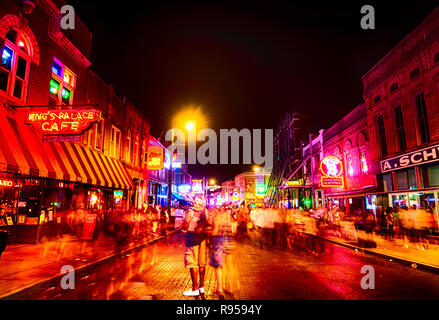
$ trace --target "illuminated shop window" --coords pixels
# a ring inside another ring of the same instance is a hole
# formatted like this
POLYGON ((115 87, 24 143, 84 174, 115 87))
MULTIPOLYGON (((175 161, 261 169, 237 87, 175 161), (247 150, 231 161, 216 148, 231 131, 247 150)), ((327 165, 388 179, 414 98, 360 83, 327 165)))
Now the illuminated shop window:
POLYGON ((4 46, 1 50, 0 83, 0 91, 12 97, 23 101, 25 100, 27 85, 29 80, 30 60, 30 45, 28 40, 24 33, 18 30, 10 30, 6 35, 4 46))
POLYGON ((49 103, 51 105, 68 105, 72 104, 74 90, 76 77, 74 75, 67 67, 58 60, 55 57, 52 66, 52 77, 50 81, 49 96, 50 96, 49 103))

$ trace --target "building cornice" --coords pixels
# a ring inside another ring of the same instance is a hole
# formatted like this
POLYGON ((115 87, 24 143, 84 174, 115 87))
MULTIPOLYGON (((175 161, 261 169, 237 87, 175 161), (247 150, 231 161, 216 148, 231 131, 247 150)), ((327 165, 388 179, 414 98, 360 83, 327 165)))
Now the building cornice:
POLYGON ((61 30, 60 23, 61 18, 60 9, 50 0, 39 0, 38 3, 45 11, 49 16, 49 38, 61 47, 72 58, 80 65, 85 68, 89 68, 91 65, 91 63, 81 51, 63 34, 61 30))

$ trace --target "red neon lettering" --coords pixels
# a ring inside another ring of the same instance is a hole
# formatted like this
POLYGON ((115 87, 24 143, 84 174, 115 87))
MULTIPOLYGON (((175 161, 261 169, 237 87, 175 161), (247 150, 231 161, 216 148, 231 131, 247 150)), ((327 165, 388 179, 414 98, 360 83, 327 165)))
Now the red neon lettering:
POLYGON ((11 187, 13 186, 13 181, 9 180, 0 180, 0 186, 11 187))

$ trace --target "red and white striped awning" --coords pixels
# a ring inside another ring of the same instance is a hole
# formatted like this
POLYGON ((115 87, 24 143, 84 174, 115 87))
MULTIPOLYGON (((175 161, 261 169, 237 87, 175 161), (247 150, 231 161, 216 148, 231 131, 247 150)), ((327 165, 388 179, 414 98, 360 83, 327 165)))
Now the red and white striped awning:
POLYGON ((24 124, 24 115, 19 115, 14 119, 9 117, 4 113, 0 111, 0 171, 16 173, 33 176, 37 176, 84 183, 93 185, 118 189, 134 189, 134 184, 124 164, 118 160, 106 155, 99 151, 91 149, 80 144, 71 142, 43 142, 41 136, 30 126, 24 124))

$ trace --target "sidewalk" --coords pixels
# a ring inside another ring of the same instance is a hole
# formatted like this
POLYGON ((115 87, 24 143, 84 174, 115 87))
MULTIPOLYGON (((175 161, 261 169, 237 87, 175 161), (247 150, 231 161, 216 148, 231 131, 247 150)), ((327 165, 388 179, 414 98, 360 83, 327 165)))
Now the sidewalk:
MULTIPOLYGON (((65 236, 60 240, 36 244, 10 244, 3 253, 0 260, 0 299, 29 288, 33 286, 51 279, 60 275, 61 266, 70 265, 74 267, 75 271, 110 258, 118 254, 126 252, 138 247, 146 245, 164 237, 165 236, 159 236, 151 240, 142 239, 134 240, 126 245, 118 247, 113 238, 101 234, 97 240, 79 240, 75 239, 70 236, 65 236)), ((178 230, 168 232, 168 235, 178 230)))
POLYGON ((420 244, 411 242, 406 242, 402 239, 395 238, 394 240, 389 240, 381 236, 374 233, 373 238, 377 245, 377 248, 365 248, 358 246, 357 235, 350 234, 348 237, 342 237, 333 230, 324 230, 322 234, 318 236, 327 240, 356 250, 370 253, 382 256, 386 258, 412 265, 414 267, 422 267, 439 273, 439 245, 429 243, 428 248, 423 248, 420 244))

